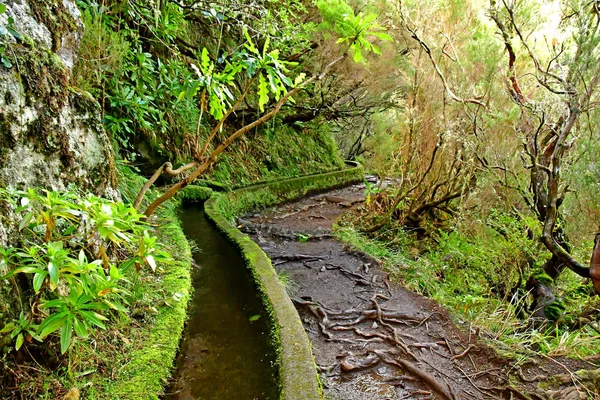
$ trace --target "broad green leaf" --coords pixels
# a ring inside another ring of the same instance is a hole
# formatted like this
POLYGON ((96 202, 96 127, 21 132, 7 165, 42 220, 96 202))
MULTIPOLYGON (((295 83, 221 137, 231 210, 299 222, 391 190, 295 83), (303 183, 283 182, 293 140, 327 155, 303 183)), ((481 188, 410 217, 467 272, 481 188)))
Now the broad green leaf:
POLYGON ((33 212, 28 212, 22 220, 19 225, 19 230, 23 230, 26 226, 28 226, 34 214, 33 212))
POLYGON ((33 280, 33 286, 36 293, 40 293, 39 292, 42 286, 46 276, 49 273, 46 271, 40 271, 35 274, 33 280))
POLYGON ((7 8, 5 4, 0 3, 0 14, 4 14, 5 13, 7 8))
POLYGON ((41 268, 25 266, 15 269, 13 272, 13 274, 22 273, 36 273, 43 270, 39 269, 41 268))
POLYGON ((90 311, 80 310, 79 313, 82 317, 84 317, 86 321, 103 329, 105 329, 105 325, 101 322, 108 319, 97 313, 90 311))
POLYGON ((103 301, 110 307, 110 308, 123 313, 127 313, 127 309, 121 304, 117 302, 106 300, 103 301))
POLYGON ((22 39, 22 37, 21 33, 9 27, 8 30, 15 39, 20 40, 22 39))
POLYGON ((262 113, 264 110, 264 106, 268 103, 269 99, 268 94, 268 86, 265 78, 263 74, 261 73, 260 72, 259 79, 259 108, 262 113))
POLYGON ((361 49, 359 46, 355 45, 354 52, 354 57, 353 55, 354 62, 359 62, 363 60, 361 49))
POLYGON ((123 272, 127 272, 131 267, 135 265, 135 263, 141 261, 136 257, 134 258, 132 258, 126 261, 122 264, 121 263, 121 267, 120 267, 123 272))
POLYGON ((24 342, 24 336, 21 332, 17 337, 16 342, 15 349, 18 350, 20 349, 24 342))
POLYGON ((59 275, 59 269, 57 265, 55 265, 51 260, 48 264, 48 272, 52 283, 55 287, 58 283, 59 275))
POLYGON ((64 299, 62 298, 58 299, 56 299, 48 301, 43 302, 40 307, 43 308, 48 308, 59 307, 64 306, 64 299))
POLYGON ((9 322, 11 323, 6 324, 2 330, 0 330, 0 333, 7 333, 13 330, 14 330, 15 326, 14 322, 9 322))
POLYGON ((61 347, 61 354, 65 354, 69 347, 71 343, 72 333, 72 322, 70 317, 69 316, 64 324, 61 329, 60 339, 61 347))
POLYGON ((75 331, 77 335, 83 338, 87 338, 89 334, 86 326, 83 322, 76 318, 74 318, 73 322, 74 322, 73 326, 75 331))
POLYGON ((391 36, 383 32, 371 32, 370 34, 382 40, 387 41, 392 41, 393 39, 391 36))
POLYGON ((40 327, 41 329, 40 337, 44 338, 50 334, 62 327, 67 318, 68 314, 67 310, 59 313, 51 315, 50 317, 46 318, 40 327))

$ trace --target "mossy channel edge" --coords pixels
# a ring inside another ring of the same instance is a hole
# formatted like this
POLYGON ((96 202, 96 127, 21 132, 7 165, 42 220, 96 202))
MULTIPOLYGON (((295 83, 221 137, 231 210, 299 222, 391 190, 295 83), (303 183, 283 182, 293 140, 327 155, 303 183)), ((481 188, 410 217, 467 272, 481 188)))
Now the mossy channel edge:
POLYGON ((205 201, 205 212, 210 221, 238 248, 247 265, 263 299, 265 308, 270 318, 272 340, 277 353, 280 390, 280 400, 318 400, 323 398, 322 391, 309 341, 299 316, 290 298, 281 284, 269 258, 251 238, 237 229, 233 222, 234 218, 250 211, 261 209, 280 203, 297 199, 310 193, 344 186, 362 181, 364 176, 363 167, 357 163, 348 163, 350 167, 341 170, 257 184, 222 193, 217 193, 209 189, 191 185, 185 189, 181 199, 185 202, 205 201))

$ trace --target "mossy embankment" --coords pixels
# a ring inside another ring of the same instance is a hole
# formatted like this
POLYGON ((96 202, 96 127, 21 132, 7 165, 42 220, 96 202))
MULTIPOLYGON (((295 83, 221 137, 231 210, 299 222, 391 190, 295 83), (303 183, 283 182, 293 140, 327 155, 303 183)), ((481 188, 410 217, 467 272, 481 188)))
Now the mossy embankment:
POLYGON ((270 181, 338 170, 344 166, 343 160, 339 155, 338 149, 331 135, 325 126, 309 126, 299 129, 275 121, 267 127, 263 127, 234 143, 227 153, 221 156, 218 163, 207 177, 223 184, 239 187, 252 184, 258 181, 270 181))
MULTIPOLYGON (((190 246, 181 226, 177 213, 180 202, 173 202, 160 210, 155 221, 157 227, 155 233, 165 249, 169 251, 175 261, 171 264, 160 266, 156 274, 141 273, 134 278, 130 308, 133 319, 128 326, 116 326, 124 342, 120 351, 107 353, 106 357, 114 365, 112 377, 105 376, 95 381, 86 392, 86 399, 128 399, 135 400, 158 399, 168 381, 178 349, 186 318, 187 305, 191 295, 191 267, 192 259, 190 246)), ((136 188, 143 184, 143 178, 132 173, 128 168, 121 167, 120 191, 126 201, 131 201, 136 188)))
MULTIPOLYGON (((354 165, 350 168, 330 172, 289 179, 278 180, 266 183, 261 183, 224 193, 214 193, 205 204, 206 215, 240 251, 263 299, 264 305, 272 325, 272 337, 273 345, 277 352, 279 379, 281 387, 281 399, 291 400, 298 399, 320 399, 322 395, 309 342, 295 307, 280 282, 271 261, 255 242, 238 230, 232 222, 233 218, 251 210, 255 210, 301 197, 311 192, 347 185, 362 180, 364 172, 360 165, 354 165)), ((188 201, 193 201, 195 196, 201 201, 205 200, 210 194, 208 190, 195 186, 189 186, 181 196, 188 201)))

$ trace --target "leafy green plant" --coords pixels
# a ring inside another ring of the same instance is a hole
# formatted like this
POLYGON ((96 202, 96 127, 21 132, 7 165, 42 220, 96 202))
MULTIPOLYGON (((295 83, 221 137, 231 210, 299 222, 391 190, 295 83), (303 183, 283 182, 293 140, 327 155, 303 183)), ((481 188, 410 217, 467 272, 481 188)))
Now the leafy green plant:
MULTIPOLYGON (((231 64, 225 62, 221 70, 223 75, 217 74, 208 55, 208 51, 203 50, 202 69, 196 69, 206 90, 210 89, 216 94, 212 97, 214 104, 209 101, 209 114, 220 116, 201 146, 198 133, 192 142, 192 150, 193 161, 174 170, 170 162, 165 163, 158 168, 146 184, 142 187, 134 205, 139 206, 148 190, 164 172, 171 176, 177 176, 189 170, 190 172, 173 185, 162 195, 150 203, 143 213, 147 216, 151 216, 161 204, 173 197, 177 192, 198 178, 215 165, 220 155, 237 139, 274 118, 288 101, 293 102, 293 96, 312 84, 321 80, 328 75, 334 66, 345 59, 349 51, 354 51, 354 61, 362 61, 362 51, 378 53, 378 49, 371 44, 369 35, 386 40, 392 39, 380 33, 381 29, 371 16, 356 15, 348 5, 349 12, 340 16, 353 36, 341 36, 337 43, 347 43, 341 55, 325 66, 321 72, 306 79, 304 73, 299 73, 293 81, 286 76, 288 62, 284 62, 279 59, 279 50, 268 51, 269 37, 265 39, 262 52, 256 47, 247 32, 245 47, 250 53, 238 52, 231 57, 231 64), (227 133, 224 139, 218 135, 229 117, 235 112, 242 103, 248 102, 247 95, 253 92, 258 98, 258 107, 261 113, 232 133, 227 133), (227 98, 225 88, 243 70, 247 71, 249 81, 243 84, 239 94, 230 107, 227 98), (268 112, 264 112, 270 94, 277 99, 268 112), (214 81, 206 76, 209 71, 212 76, 219 76, 220 80, 217 85, 212 85, 214 81), (258 89, 253 86, 258 79, 258 89)), ((196 132, 200 132, 201 112, 196 132)), ((192 90, 194 96, 198 93, 192 90)))
POLYGON ((317 6, 323 18, 322 28, 334 31, 339 37, 337 44, 349 43, 349 51, 353 56, 354 62, 364 62, 364 53, 372 52, 379 55, 381 54, 380 49, 369 40, 369 35, 385 41, 391 41, 392 37, 385 33, 383 27, 376 22, 378 16, 373 13, 366 14, 360 13, 356 14, 350 5, 345 0, 318 0, 317 6))
POLYGON ((2 330, 0 330, 0 333, 10 333, 10 338, 15 340, 15 349, 18 350, 22 347, 26 339, 32 338, 37 340, 42 342, 42 340, 37 333, 38 326, 34 324, 27 318, 25 316, 23 312, 21 312, 18 319, 15 320, 6 324, 2 330))
POLYGON ((18 227, 20 234, 17 246, 0 248, 0 262, 9 272, 3 278, 9 278, 17 274, 25 274, 31 277, 33 292, 30 302, 39 305, 40 312, 26 317, 22 314, 18 321, 9 324, 3 329, 17 340, 16 348, 20 348, 23 343, 23 332, 38 340, 43 340, 59 331, 61 350, 63 354, 69 349, 73 339, 73 332, 79 338, 87 338, 93 329, 105 327, 104 323, 111 312, 127 313, 127 292, 123 287, 127 272, 134 266, 139 270, 143 264, 155 271, 158 263, 167 263, 171 261, 169 254, 159 249, 155 237, 150 235, 150 228, 133 208, 120 202, 113 202, 91 195, 83 197, 74 192, 61 193, 52 191, 38 192, 31 189, 25 192, 0 190, 0 195, 9 204, 20 223, 18 227))
MULTIPOLYGON (((7 25, 0 24, 0 62, 4 67, 8 68, 12 68, 12 64, 6 54, 8 47, 8 41, 9 37, 20 40, 22 36, 14 27, 14 17, 9 16, 7 21, 7 25)), ((0 15, 5 14, 7 9, 6 4, 0 3, 0 15)))

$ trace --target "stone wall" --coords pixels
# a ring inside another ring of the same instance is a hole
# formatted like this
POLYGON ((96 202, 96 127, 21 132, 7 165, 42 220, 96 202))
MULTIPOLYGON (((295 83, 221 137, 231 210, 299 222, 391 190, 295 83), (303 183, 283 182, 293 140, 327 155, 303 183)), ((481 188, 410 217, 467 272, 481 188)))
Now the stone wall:
POLYGON ((83 28, 79 13, 74 0, 8 0, 6 13, 0 16, 0 25, 6 25, 9 16, 14 19, 14 28, 24 37, 18 41, 11 37, 6 54, 13 65, 10 69, 0 65, 0 186, 18 188, 34 186, 60 190, 73 183, 83 190, 110 196, 115 195, 116 184, 113 158, 109 140, 103 128, 100 118, 100 108, 97 102, 87 94, 69 86, 71 73, 83 28))
MULTIPOLYGON (((19 40, 5 35, 3 40, 9 38, 5 55, 12 65, 9 69, 0 63, 0 187, 22 189, 33 187, 62 190, 74 185, 83 190, 110 197, 117 197, 115 168, 110 142, 104 130, 100 116, 100 105, 89 95, 69 86, 71 71, 77 56, 77 51, 83 28, 79 12, 74 0, 6 0, 7 11, 0 16, 0 26, 7 26, 9 17, 14 18, 14 28, 22 36, 19 40)), ((17 281, 0 280, 0 327, 16 314, 14 287, 17 281)), ((0 207, 0 244, 10 243, 11 233, 16 223, 6 207, 0 207)), ((6 273, 0 263, 0 276, 6 273)))

